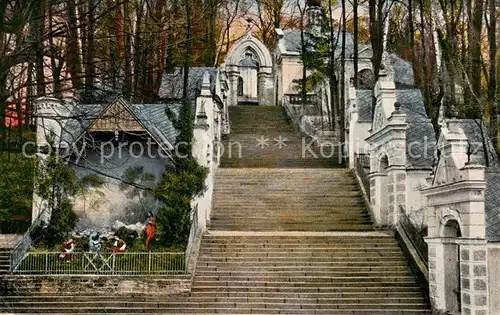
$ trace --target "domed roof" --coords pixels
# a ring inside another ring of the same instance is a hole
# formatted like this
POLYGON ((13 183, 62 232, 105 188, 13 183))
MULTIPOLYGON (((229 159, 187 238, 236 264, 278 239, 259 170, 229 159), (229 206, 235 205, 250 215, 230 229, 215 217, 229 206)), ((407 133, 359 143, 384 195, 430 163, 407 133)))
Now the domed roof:
POLYGON ((310 7, 321 7, 321 0, 307 0, 307 6, 310 7))

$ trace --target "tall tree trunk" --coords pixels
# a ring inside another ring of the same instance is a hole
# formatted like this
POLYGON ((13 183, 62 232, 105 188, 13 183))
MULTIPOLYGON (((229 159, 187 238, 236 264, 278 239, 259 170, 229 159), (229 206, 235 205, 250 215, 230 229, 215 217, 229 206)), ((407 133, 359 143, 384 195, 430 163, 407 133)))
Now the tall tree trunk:
MULTIPOLYGON (((373 69, 375 82, 378 80, 381 68, 383 52, 384 42, 384 22, 385 14, 384 9, 386 0, 369 0, 370 39, 373 53, 372 60, 373 69)), ((374 115, 376 103, 375 97, 373 95, 372 100, 372 115, 374 115)))
POLYGON ((129 100, 132 95, 132 37, 133 28, 132 23, 130 16, 130 10, 128 1, 123 2, 124 10, 124 24, 125 39, 124 66, 124 80, 123 93, 129 100))
POLYGON ((354 43, 353 52, 354 74, 354 86, 357 87, 358 85, 358 64, 359 42, 358 44, 359 36, 359 26, 358 5, 358 0, 353 0, 353 31, 354 43))
MULTIPOLYGON (((8 70, 8 65, 5 59, 0 60, 0 149, 2 149, 3 142, 6 138, 6 122, 5 115, 7 95, 7 83, 6 85, 8 70)), ((5 20, 5 15, 7 7, 7 2, 0 2, 0 51, 6 51, 6 47, 7 43, 5 42, 6 38, 5 39, 6 34, 3 32, 4 28, 5 20)))
POLYGON ((68 13, 68 50, 67 54, 68 58, 67 65, 68 63, 68 69, 71 75, 71 79, 73 88, 79 88, 82 83, 81 76, 82 70, 81 66, 80 49, 78 38, 78 27, 76 11, 76 7, 75 0, 66 0, 66 2, 68 13))
POLYGON ((192 55, 191 57, 192 51, 192 18, 191 5, 190 0, 186 0, 186 29, 185 48, 185 52, 183 68, 184 72, 183 81, 183 102, 185 107, 190 107, 189 90, 189 72, 192 60, 191 61, 192 55))
POLYGON ((481 38, 483 23, 483 13, 484 7, 483 5, 485 0, 474 0, 474 6, 472 20, 472 26, 469 30, 470 37, 469 38, 469 52, 470 72, 469 77, 471 81, 472 87, 471 87, 476 99, 480 99, 482 91, 481 85, 482 73, 481 69, 482 65, 481 46, 482 43, 481 38))
MULTIPOLYGON (((49 36, 49 41, 51 57, 51 65, 53 84, 53 93, 55 97, 59 98, 63 97, 62 91, 61 78, 62 62, 63 58, 62 59, 61 53, 62 49, 58 49, 54 44, 53 36, 49 36)), ((49 4, 48 13, 48 20, 49 30, 53 31, 53 6, 49 4)))
POLYGON ((489 125, 491 139, 496 150, 498 153, 498 120, 497 85, 497 51, 496 32, 497 28, 496 5, 495 0, 489 0, 489 25, 487 26, 489 47, 489 81, 487 94, 490 111, 490 127, 489 125))
POLYGON ((142 75, 145 69, 141 69, 141 59, 142 51, 143 47, 142 32, 142 24, 143 16, 144 0, 141 0, 138 5, 136 12, 136 28, 135 33, 134 58, 134 72, 133 70, 134 84, 133 93, 135 102, 140 102, 142 96, 140 84, 142 75))
POLYGON ((330 97, 333 117, 332 118, 332 130, 337 132, 338 128, 338 124, 339 110, 336 100, 336 88, 335 65, 335 41, 333 19, 333 13, 332 4, 333 6, 332 0, 329 0, 328 5, 329 10, 330 28, 329 37, 330 45, 329 75, 330 93, 330 97))
POLYGON ((344 150, 345 136, 345 127, 344 123, 345 117, 345 113, 344 115, 346 105, 345 94, 346 90, 345 73, 345 68, 346 60, 345 62, 346 39, 346 25, 347 21, 346 16, 346 0, 341 0, 342 12, 342 36, 341 59, 341 67, 340 72, 341 76, 340 81, 340 101, 339 112, 340 146, 340 151, 342 162, 343 162, 345 154, 344 150))
POLYGON ((95 0, 87 0, 87 24, 86 29, 87 33, 86 40, 86 50, 84 63, 85 79, 85 85, 86 95, 90 96, 94 88, 95 70, 94 64, 95 46, 94 34, 95 30, 95 0))
MULTIPOLYGON (((300 2, 297 2, 297 6, 299 10, 300 16, 300 22, 299 22, 301 41, 301 59, 305 61, 306 55, 305 31, 304 19, 305 17, 305 6, 303 9, 300 5, 300 2)), ((303 61, 302 68, 301 92, 302 102, 302 106, 305 106, 307 92, 306 89, 307 71, 306 66, 303 61)))
POLYGON ((36 73, 37 95, 39 97, 44 96, 46 92, 44 68, 44 41, 43 39, 44 33, 46 2, 45 0, 40 0, 39 5, 36 12, 35 20, 33 24, 34 29, 33 30, 35 45, 35 63, 36 73))

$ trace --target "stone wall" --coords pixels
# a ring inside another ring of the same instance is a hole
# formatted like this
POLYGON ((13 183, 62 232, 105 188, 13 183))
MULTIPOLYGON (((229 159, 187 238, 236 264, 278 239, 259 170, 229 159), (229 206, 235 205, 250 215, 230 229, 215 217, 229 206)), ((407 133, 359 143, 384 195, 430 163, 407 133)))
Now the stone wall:
MULTIPOLYGON (((500 315, 500 264, 497 263, 500 261, 500 244, 490 243, 487 247, 487 268, 489 288, 489 303, 490 315, 500 315)), ((481 267, 476 271, 483 271, 481 267)))
POLYGON ((190 291, 190 276, 184 276, 157 277, 149 276, 130 276, 126 277, 110 276, 4 276, 0 285, 0 295, 101 295, 105 296, 122 295, 143 295, 154 296, 187 295, 190 291))

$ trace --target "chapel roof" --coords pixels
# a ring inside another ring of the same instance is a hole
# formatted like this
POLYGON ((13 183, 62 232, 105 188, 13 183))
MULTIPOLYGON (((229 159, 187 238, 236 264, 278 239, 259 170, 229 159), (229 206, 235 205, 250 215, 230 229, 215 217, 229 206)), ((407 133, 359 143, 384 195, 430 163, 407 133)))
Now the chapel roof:
POLYGON ((118 98, 111 103, 105 104, 78 104, 74 103, 69 105, 69 117, 63 127, 61 140, 70 144, 75 142, 91 127, 92 123, 103 115, 112 103, 118 102, 131 113, 131 114, 144 129, 151 135, 154 140, 160 144, 168 145, 164 142, 168 141, 171 145, 175 144, 178 131, 175 127, 171 117, 167 113, 167 107, 174 115, 178 115, 181 103, 161 104, 131 104, 120 98, 118 98))
MULTIPOLYGON (((173 73, 165 73, 163 76, 161 85, 158 93, 159 99, 182 99, 183 95, 183 87, 184 77, 182 68, 176 68, 173 73)), ((203 76, 207 71, 210 75, 211 93, 215 93, 216 78, 217 72, 217 68, 211 67, 191 67, 189 71, 188 80, 188 94, 190 99, 194 99, 200 94, 203 76)))
POLYGON ((471 158, 471 164, 478 164, 486 167, 485 174, 486 185, 485 198, 486 232, 486 239, 493 242, 500 242, 500 164, 496 153, 494 147, 488 134, 488 129, 481 120, 467 119, 462 119, 458 121, 471 146, 472 151, 471 158), (486 157, 485 150, 488 157, 488 165, 486 165, 486 157), (484 140, 486 146, 483 145, 483 140, 482 133, 485 137, 484 140))
MULTIPOLYGON (((411 169, 430 169, 432 166, 436 144, 435 131, 426 114, 425 108, 422 95, 419 89, 396 89, 396 101, 401 104, 401 110, 406 114, 407 120, 406 147, 407 145, 407 167, 411 169)), ((356 90, 359 121, 368 123, 372 122, 372 100, 373 90, 356 90)))

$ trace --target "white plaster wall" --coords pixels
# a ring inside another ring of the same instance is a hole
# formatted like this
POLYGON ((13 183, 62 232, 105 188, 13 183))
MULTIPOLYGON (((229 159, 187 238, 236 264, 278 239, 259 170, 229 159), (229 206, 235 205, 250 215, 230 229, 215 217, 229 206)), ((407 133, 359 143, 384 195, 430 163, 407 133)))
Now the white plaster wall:
POLYGON ((284 94, 297 94, 297 90, 294 89, 295 83, 294 85, 293 80, 302 79, 302 65, 303 64, 299 63, 300 57, 298 56, 283 56, 282 63, 282 72, 281 70, 282 78, 282 85, 284 94))
POLYGON ((160 204, 152 197, 141 191, 141 196, 134 193, 132 187, 128 186, 122 187, 120 180, 130 167, 144 167, 144 174, 148 173, 154 175, 155 181, 159 181, 165 169, 167 160, 159 156, 157 148, 152 150, 158 157, 140 156, 138 146, 134 151, 124 147, 120 153, 115 146, 115 153, 111 158, 101 159, 101 153, 88 151, 85 158, 80 161, 81 166, 74 166, 78 179, 90 174, 95 174, 105 180, 106 184, 99 188, 90 188, 86 194, 79 193, 74 199, 74 209, 80 218, 78 229, 85 229, 90 228, 100 230, 107 230, 118 220, 127 224, 134 224, 138 222, 144 222, 149 216, 148 211, 156 212, 160 204), (98 174, 94 170, 104 173, 110 177, 98 174))
POLYGON ((370 135, 371 122, 356 122, 351 125, 350 131, 351 137, 353 142, 349 144, 353 149, 355 153, 369 153, 370 146, 365 139, 370 135))
MULTIPOLYGON (((407 188, 406 213, 411 214, 416 212, 420 213, 424 213, 423 208, 425 204, 425 198, 421 195, 420 189, 426 186, 426 179, 429 175, 430 171, 409 170, 407 173, 407 188)), ((417 216, 416 213, 412 218, 417 216)))

